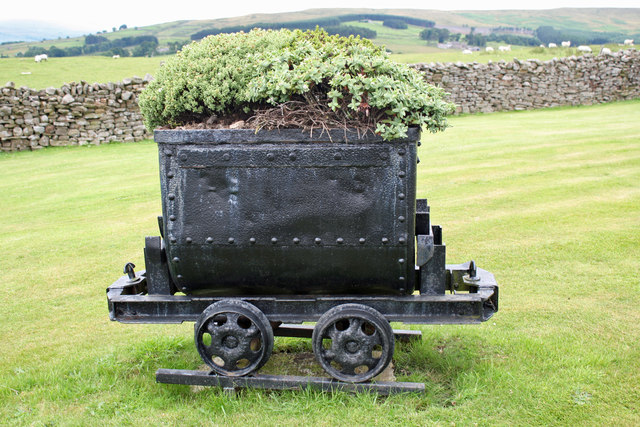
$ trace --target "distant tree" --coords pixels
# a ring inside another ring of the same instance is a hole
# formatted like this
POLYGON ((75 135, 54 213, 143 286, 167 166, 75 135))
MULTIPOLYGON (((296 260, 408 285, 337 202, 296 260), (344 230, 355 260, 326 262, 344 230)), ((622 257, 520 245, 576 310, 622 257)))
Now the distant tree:
POLYGON ((535 32, 536 36, 540 40, 545 44, 552 43, 560 43, 562 38, 562 33, 551 26, 539 26, 535 32))
POLYGON ((123 30, 127 29, 127 25, 126 24, 122 24, 119 28, 119 30, 123 30))
POLYGON ((450 35, 450 31, 447 29, 439 29, 438 42, 441 43, 442 43, 449 39, 450 35))
POLYGON ((45 48, 38 46, 32 46, 28 48, 26 52, 24 52, 24 56, 27 57, 39 55, 44 54, 48 54, 48 52, 45 48))
POLYGON ((121 57, 126 57, 130 56, 130 54, 128 50, 121 47, 115 47, 113 48, 107 52, 107 55, 110 56, 118 55, 121 57))
POLYGON ((73 46, 75 47, 69 47, 64 49, 66 53, 66 56, 80 56, 84 53, 83 52, 82 48, 78 46, 73 46))
POLYGON ((449 30, 445 29, 432 28, 428 28, 422 31, 421 31, 419 35, 422 40, 433 41, 437 41, 441 43, 449 39, 450 34, 449 30))
POLYGON ((407 29, 408 27, 407 23, 400 19, 396 19, 392 18, 390 19, 385 19, 383 22, 383 26, 384 26, 395 29, 407 29))
POLYGON ((421 31, 419 35, 422 40, 433 41, 438 40, 439 34, 436 28, 428 28, 426 29, 421 31))
POLYGON ((471 33, 466 36, 466 41, 469 45, 474 46, 482 47, 486 46, 487 38, 484 36, 480 34, 471 33))
POLYGON ((58 48, 55 46, 51 46, 48 51, 48 56, 53 57, 63 57, 67 56, 67 52, 64 49, 58 48))
POLYGON ((101 43, 108 42, 108 39, 106 37, 94 35, 91 34, 85 37, 85 45, 97 44, 101 43))
POLYGON ((116 27, 112 27, 112 32, 116 32, 117 31, 116 27))
POLYGON ((137 57, 149 56, 153 56, 158 45, 158 44, 151 41, 146 41, 141 44, 137 45, 132 52, 132 56, 137 57))

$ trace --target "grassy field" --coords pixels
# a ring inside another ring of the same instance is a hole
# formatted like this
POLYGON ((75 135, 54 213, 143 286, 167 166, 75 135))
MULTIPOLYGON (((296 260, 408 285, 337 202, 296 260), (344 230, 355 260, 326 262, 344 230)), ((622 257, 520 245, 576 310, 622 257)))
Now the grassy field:
MULTIPOLYGON (((68 82, 84 80, 90 83, 116 82, 136 75, 142 77, 147 73, 154 75, 159 67, 161 62, 167 60, 169 56, 161 56, 149 58, 120 58, 115 60, 110 57, 96 56, 83 57, 51 58, 46 62, 36 64, 32 58, 0 58, 0 85, 12 80, 17 86, 25 86, 37 89, 42 89, 50 86, 59 87, 68 82)), ((475 52, 470 55, 465 55, 459 50, 445 50, 417 43, 400 51, 409 53, 393 53, 390 58, 403 63, 440 62, 477 62, 481 63, 496 62, 501 60, 512 61, 514 57, 522 60, 531 59, 548 60, 554 57, 564 57, 578 54, 577 50, 564 48, 550 49, 519 47, 514 46, 512 52, 475 52)), ((383 44, 390 40, 399 40, 389 36, 376 40, 376 43, 383 44)), ((613 51, 620 50, 619 46, 609 45, 613 51)), ((593 46, 595 54, 599 51, 600 46, 593 46)))
POLYGON ((102 83, 120 81, 124 78, 129 78, 135 75, 144 77, 146 73, 155 74, 161 62, 166 60, 167 56, 161 56, 149 58, 145 57, 134 57, 114 59, 110 57, 96 56, 83 56, 79 57, 51 58, 47 62, 35 63, 34 58, 0 58, 0 84, 4 85, 7 81, 12 81, 18 86, 25 86, 36 89, 42 89, 50 86, 59 87, 68 82, 85 80, 89 83, 97 82, 102 83))
MULTIPOLYGON (((156 216, 160 213, 157 155, 153 142, 86 147, 60 148, 0 155, 0 239, 3 285, 0 289, 0 419, 10 425, 165 425, 222 424, 309 425, 364 424, 447 425, 640 425, 640 310, 640 286, 637 262, 640 255, 640 124, 640 101, 585 107, 454 117, 446 133, 424 136, 420 154, 418 197, 428 197, 434 223, 443 225, 449 263, 472 259, 495 274, 500 287, 500 310, 492 320, 479 326, 415 326, 425 334, 421 343, 397 346, 394 363, 398 379, 426 382, 425 395, 401 395, 384 398, 366 394, 243 391, 233 398, 216 389, 198 390, 154 383, 154 371, 159 368, 198 368, 201 364, 192 343, 193 325, 126 325, 109 322, 104 289, 120 275, 125 262, 132 261, 142 268, 144 236, 157 234, 156 216)), ((310 348, 307 340, 277 339, 274 357, 298 357, 310 348)))

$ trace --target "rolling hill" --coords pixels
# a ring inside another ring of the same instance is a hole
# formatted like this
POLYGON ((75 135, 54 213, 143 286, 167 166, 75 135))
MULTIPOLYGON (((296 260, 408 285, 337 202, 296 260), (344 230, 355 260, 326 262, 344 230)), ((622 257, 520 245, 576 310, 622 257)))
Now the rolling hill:
MULTIPOLYGON (((281 23, 317 19, 352 14, 381 14, 405 16, 435 21, 437 27, 456 29, 467 31, 473 27, 479 32, 488 32, 490 28, 501 27, 524 27, 534 30, 540 26, 552 26, 556 29, 578 31, 616 32, 631 36, 640 34, 640 8, 623 9, 619 8, 585 8, 571 9, 566 8, 547 10, 457 11, 422 10, 412 9, 310 9, 296 12, 277 14, 256 14, 212 20, 182 20, 141 27, 130 28, 119 31, 100 34, 108 39, 149 35, 157 37, 161 46, 174 42, 185 42, 190 40, 192 34, 203 30, 236 26, 249 26, 261 23, 281 23)), ((0 55, 13 56, 19 52, 24 52, 31 46, 39 46, 47 49, 53 46, 60 48, 80 46, 84 43, 84 37, 76 37, 34 42, 4 43, 0 46, 0 55)), ((376 40, 377 43, 390 45, 384 35, 376 40)), ((396 38, 409 35, 398 33, 391 38, 396 38)), ((410 47, 402 50, 407 52, 412 51, 410 47)), ((397 48, 397 41, 390 42, 397 48)))

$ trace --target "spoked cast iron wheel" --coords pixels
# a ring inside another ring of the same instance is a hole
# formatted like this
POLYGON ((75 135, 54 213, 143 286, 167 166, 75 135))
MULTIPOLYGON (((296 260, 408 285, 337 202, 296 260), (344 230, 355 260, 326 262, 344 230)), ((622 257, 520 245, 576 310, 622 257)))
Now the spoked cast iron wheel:
POLYGON ((273 332, 269 322, 265 315, 252 304, 239 300, 218 301, 209 306, 201 315, 195 325, 195 339, 196 347, 204 362, 208 364, 216 373, 228 376, 244 376, 262 367, 270 357, 274 343, 273 332))
POLYGON ((314 329, 312 337, 312 347, 317 360, 328 374, 339 380, 349 382, 361 382, 369 380, 382 372, 392 359, 394 348, 394 338, 393 331, 389 323, 376 309, 360 304, 343 304, 329 310, 321 316, 314 329))

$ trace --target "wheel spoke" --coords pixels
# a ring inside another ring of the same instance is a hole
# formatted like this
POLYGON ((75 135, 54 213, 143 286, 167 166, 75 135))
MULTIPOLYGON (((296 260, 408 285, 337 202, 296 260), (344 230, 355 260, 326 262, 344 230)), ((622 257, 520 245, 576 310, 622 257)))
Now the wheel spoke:
POLYGON ((253 324, 247 329, 243 330, 242 335, 246 338, 253 338, 259 335, 260 333, 259 329, 253 324))
POLYGON ((361 327, 363 323, 363 319, 359 318, 349 318, 350 322, 349 326, 346 330, 345 333, 350 337, 356 338, 359 335, 358 330, 363 335, 365 334, 361 332, 361 327))

